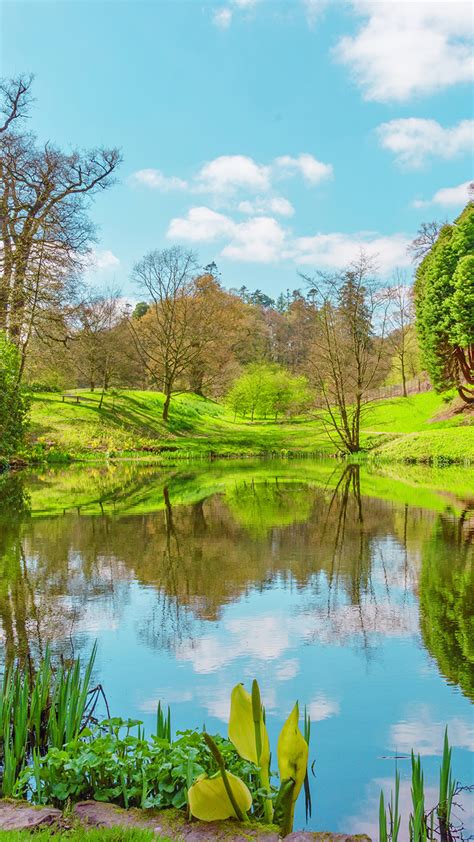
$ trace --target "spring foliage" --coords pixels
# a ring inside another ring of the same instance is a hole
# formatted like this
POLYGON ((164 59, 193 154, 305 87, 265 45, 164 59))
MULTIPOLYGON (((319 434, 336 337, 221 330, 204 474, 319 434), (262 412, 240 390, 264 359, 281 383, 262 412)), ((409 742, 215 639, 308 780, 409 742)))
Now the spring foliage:
POLYGON ((0 456, 9 456, 16 451, 23 441, 29 405, 29 401, 23 389, 19 385, 20 355, 15 345, 7 339, 4 333, 0 332, 0 456))
POLYGON ((474 400, 474 376, 473 367, 474 345, 474 204, 470 202, 455 222, 442 228, 437 240, 418 268, 415 286, 415 297, 418 333, 424 362, 436 391, 456 387, 465 401, 474 400))

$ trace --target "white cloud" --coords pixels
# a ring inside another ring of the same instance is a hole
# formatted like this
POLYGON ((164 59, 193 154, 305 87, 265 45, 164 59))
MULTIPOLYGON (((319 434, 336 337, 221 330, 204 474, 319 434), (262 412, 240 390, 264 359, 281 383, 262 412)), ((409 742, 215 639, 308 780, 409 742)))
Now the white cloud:
POLYGON ((276 670, 276 680, 281 682, 291 680, 296 677, 299 672, 300 667, 298 659, 295 658, 282 661, 276 670))
POLYGON ((336 269, 341 269, 348 265, 358 254, 362 248, 367 254, 375 256, 375 261, 381 274, 385 275, 389 273, 396 267, 410 266, 410 259, 407 253, 407 248, 412 239, 403 234, 386 235, 386 236, 362 233, 353 234, 335 233, 326 234, 320 233, 313 236, 295 238, 293 245, 293 251, 292 255, 298 264, 326 267, 336 269))
POLYGON ((277 261, 281 258, 285 237, 285 231, 275 219, 271 217, 262 216, 252 218, 245 222, 239 224, 235 227, 234 236, 231 242, 222 249, 222 256, 238 261, 268 263, 277 261))
POLYGON ((186 181, 180 178, 174 176, 168 177, 163 175, 160 170, 150 168, 140 170, 134 173, 131 177, 132 182, 163 191, 178 190, 183 190, 187 189, 188 185, 186 181))
POLYGON ((437 721, 433 719, 432 713, 427 705, 421 705, 411 711, 408 719, 395 724, 391 728, 390 738, 392 749, 403 753, 410 753, 413 747, 414 752, 424 756, 438 756, 442 754, 443 749, 444 731, 447 723, 450 745, 459 748, 474 751, 474 726, 472 722, 458 717, 454 717, 448 720, 437 721))
POLYGON ((194 672, 201 674, 212 674, 240 657, 251 658, 264 662, 280 658, 289 646, 289 637, 288 630, 278 617, 264 616, 228 620, 224 625, 225 639, 211 634, 203 636, 195 640, 187 640, 179 644, 176 653, 177 660, 191 662, 194 672))
POLYGON ((120 264, 120 260, 115 256, 111 250, 97 250, 93 248, 88 253, 85 258, 84 263, 85 270, 90 272, 105 271, 117 268, 120 264))
POLYGON ((340 710, 339 703, 326 697, 322 694, 317 694, 319 695, 306 706, 311 719, 313 722, 318 721, 322 721, 331 717, 339 714, 340 710))
POLYGON ((474 120, 464 120, 449 128, 444 128, 436 120, 420 118, 402 118, 389 121, 380 125, 377 130, 381 144, 385 148, 394 153, 398 162, 403 166, 413 168, 421 166, 431 157, 438 157, 444 159, 451 159, 458 155, 471 152, 474 141, 474 120))
POLYGON ((333 177, 333 168, 331 164, 327 164, 319 161, 310 154, 306 153, 302 153, 297 157, 292 157, 288 155, 282 156, 275 160, 275 167, 285 175, 291 175, 298 171, 309 184, 316 184, 325 179, 333 177))
POLYGON ((436 0, 352 0, 354 11, 366 19, 356 34, 341 38, 334 51, 337 59, 349 67, 366 100, 387 101, 404 101, 415 95, 428 94, 456 84, 470 81, 474 74, 474 64, 472 50, 473 22, 471 2, 440 2, 436 0))
POLYGON ((252 158, 242 155, 223 155, 207 163, 201 168, 196 177, 196 190, 200 192, 207 192, 217 194, 227 194, 232 193, 239 189, 244 189, 253 192, 269 190, 270 184, 270 167, 255 162, 252 158))
MULTIPOLYGON (((236 194, 248 193, 252 196, 268 193, 272 187, 272 181, 284 177, 289 177, 300 174, 309 184, 314 185, 333 174, 332 165, 321 162, 309 153, 302 153, 295 158, 288 155, 279 157, 269 164, 260 163, 249 156, 240 154, 230 155, 222 155, 204 163, 189 181, 176 176, 166 176, 158 169, 150 168, 139 170, 130 176, 129 181, 132 185, 141 185, 153 189, 164 191, 181 191, 188 190, 193 193, 206 193, 212 196, 214 201, 221 204, 226 203, 236 194)), ((256 212, 270 212, 289 216, 293 210, 289 201, 282 197, 277 196, 266 198, 259 197, 260 206, 256 207, 256 212)))
POLYGON ((235 223, 228 217, 209 208, 204 206, 200 206, 191 208, 185 217, 179 217, 171 219, 166 236, 171 239, 185 240, 192 242, 209 242, 227 236, 233 236, 236 227, 235 223))
POLYGON ((307 21, 310 27, 314 26, 315 22, 318 20, 327 4, 328 0, 302 0, 304 9, 306 14, 307 21))
POLYGON ((381 235, 371 232, 361 232, 352 234, 338 233, 318 233, 312 236, 294 237, 289 229, 282 226, 275 218, 268 216, 253 216, 242 222, 237 222, 230 217, 204 206, 190 208, 186 216, 173 218, 170 222, 166 236, 170 239, 192 242, 212 242, 216 240, 226 241, 220 253, 223 257, 240 262, 270 263, 282 260, 290 260, 297 264, 332 269, 342 269, 352 261, 362 249, 375 258, 375 262, 382 276, 388 275, 394 268, 412 265, 406 249, 412 239, 405 234, 381 235))
POLYGON ((279 259, 285 238, 285 231, 274 218, 263 216, 253 217, 245 222, 237 223, 227 216, 206 207, 196 207, 190 209, 185 217, 172 219, 167 232, 167 238, 197 242, 209 242, 226 237, 229 241, 220 252, 223 256, 233 260, 264 263, 273 262, 279 259))
POLYGON ((215 11, 212 18, 214 24, 219 28, 223 30, 227 29, 231 26, 232 18, 233 14, 231 9, 227 7, 224 7, 215 11))
POLYGON ((444 207, 459 206, 466 204, 473 189, 473 181, 466 181, 456 186, 441 188, 435 192, 431 199, 427 200, 420 200, 418 199, 413 201, 413 206, 419 208, 431 205, 439 205, 444 207))
POLYGON ((253 201, 245 200, 240 202, 238 206, 239 211, 250 215, 272 213, 282 216, 291 216, 295 213, 294 208, 290 201, 286 198, 277 196, 268 198, 258 198, 253 201))
POLYGON ((213 23, 219 28, 224 30, 229 28, 234 18, 234 10, 238 12, 250 12, 257 4, 261 0, 230 0, 229 5, 223 7, 218 9, 213 13, 212 18, 213 23))

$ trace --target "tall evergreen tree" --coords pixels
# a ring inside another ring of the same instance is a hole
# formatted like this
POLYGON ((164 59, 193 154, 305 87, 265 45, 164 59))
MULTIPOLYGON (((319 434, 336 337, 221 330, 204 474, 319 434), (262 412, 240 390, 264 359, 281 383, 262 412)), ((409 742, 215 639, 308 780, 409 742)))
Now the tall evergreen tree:
POLYGON ((455 387, 465 402, 474 403, 474 204, 470 201, 454 223, 443 226, 435 243, 418 268, 415 285, 415 300, 418 331, 423 360, 434 387, 438 391, 455 387))

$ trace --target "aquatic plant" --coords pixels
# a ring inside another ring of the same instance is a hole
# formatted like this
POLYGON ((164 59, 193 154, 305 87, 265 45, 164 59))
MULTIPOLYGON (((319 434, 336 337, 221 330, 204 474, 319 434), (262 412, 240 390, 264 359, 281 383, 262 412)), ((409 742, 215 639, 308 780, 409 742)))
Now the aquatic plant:
MULTIPOLYGON (((449 745, 447 729, 446 727, 444 738, 443 754, 439 780, 439 800, 437 805, 427 813, 425 807, 425 796, 424 777, 420 756, 415 756, 411 751, 411 800, 412 806, 408 821, 408 837, 411 842, 431 842, 439 837, 442 842, 452 842, 452 835, 450 826, 452 805, 454 796, 457 791, 451 768, 452 751, 449 745), (439 826, 435 827, 434 820, 435 812, 438 817, 439 826)), ((395 776, 395 796, 392 790, 387 816, 383 790, 380 794, 379 807, 379 842, 398 842, 401 822, 399 807, 400 773, 396 769, 395 776)))
POLYGON ((97 651, 95 645, 83 674, 80 660, 76 659, 70 666, 60 663, 59 670, 53 671, 50 654, 48 649, 35 674, 30 675, 29 669, 17 663, 5 672, 0 694, 0 753, 1 775, 0 791, 4 798, 13 795, 16 790, 18 777, 28 761, 45 752, 51 745, 61 749, 66 742, 77 737, 92 716, 101 687, 90 689, 91 676, 97 651))
POLYGON ((451 765, 452 761, 452 750, 449 745, 447 728, 445 728, 442 763, 440 770, 439 795, 439 801, 437 809, 441 842, 448 842, 449 838, 449 831, 453 799, 456 788, 456 784, 453 778, 451 765))

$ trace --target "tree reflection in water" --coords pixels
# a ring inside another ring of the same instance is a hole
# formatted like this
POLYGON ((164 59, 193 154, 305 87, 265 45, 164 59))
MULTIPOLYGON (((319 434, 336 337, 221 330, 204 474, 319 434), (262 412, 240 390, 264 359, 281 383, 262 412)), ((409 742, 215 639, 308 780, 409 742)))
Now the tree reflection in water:
POLYGON ((305 619, 310 639, 357 640, 369 657, 377 641, 374 631, 387 636, 402 627, 415 634, 417 625, 415 599, 419 594, 421 631, 426 645, 447 679, 460 685, 465 694, 473 695, 474 632, 471 610, 474 599, 472 544, 472 505, 459 515, 448 509, 441 514, 363 492, 367 477, 357 465, 330 467, 276 462, 270 465, 177 471, 129 466, 3 478, 0 487, 0 619, 7 662, 17 655, 36 657, 50 640, 57 650, 71 655, 98 602, 118 626, 133 582, 155 593, 151 613, 135 619, 140 639, 148 646, 173 652, 200 634, 208 621, 217 621, 226 605, 276 582, 305 591, 305 619), (318 596, 323 590, 327 597, 323 608, 318 596), (33 498, 33 512, 29 512, 29 489, 33 498))

